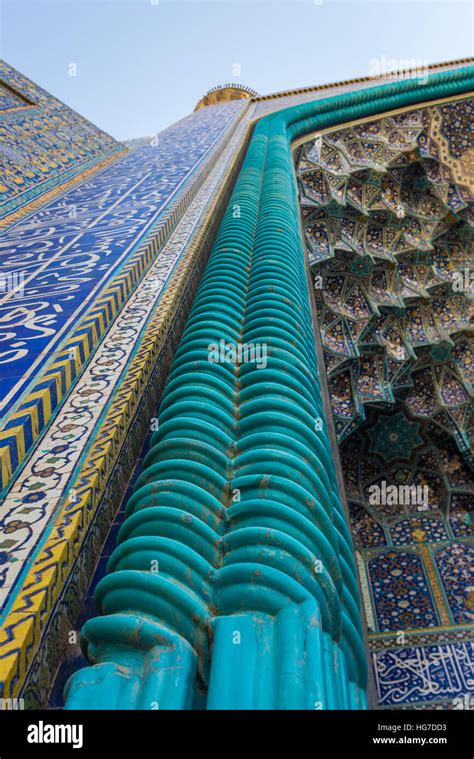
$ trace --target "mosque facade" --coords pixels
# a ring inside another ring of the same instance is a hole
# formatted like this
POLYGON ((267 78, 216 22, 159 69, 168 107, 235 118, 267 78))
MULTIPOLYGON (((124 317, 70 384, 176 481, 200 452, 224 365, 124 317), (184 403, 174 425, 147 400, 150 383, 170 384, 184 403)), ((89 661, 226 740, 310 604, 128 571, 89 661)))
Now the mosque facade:
POLYGON ((188 116, 154 136, 119 143, 7 64, 0 61, 0 407, 0 703, 5 707, 85 709, 453 709, 474 707, 473 375, 474 211, 473 65, 467 60, 432 66, 425 76, 371 77, 267 95, 231 83, 211 89, 188 116))

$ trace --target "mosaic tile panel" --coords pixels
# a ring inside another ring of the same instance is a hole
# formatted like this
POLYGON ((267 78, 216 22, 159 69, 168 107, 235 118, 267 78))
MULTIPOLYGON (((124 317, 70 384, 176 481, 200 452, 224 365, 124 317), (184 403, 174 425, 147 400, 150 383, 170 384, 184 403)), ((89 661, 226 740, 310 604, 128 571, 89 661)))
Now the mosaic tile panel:
POLYGON ((421 625, 425 627, 436 626, 439 622, 429 590, 428 584, 420 557, 413 552, 397 551, 392 550, 383 553, 368 561, 368 568, 378 623, 379 630, 383 632, 395 629, 399 630, 410 629, 421 625))
POLYGON ((460 624, 468 624, 474 622, 474 545, 456 542, 443 547, 436 551, 435 557, 438 570, 442 579, 448 603, 455 623, 460 624))
POLYGON ((2 82, 0 85, 0 112, 6 112, 11 110, 15 110, 20 108, 31 107, 31 103, 26 99, 2 82))

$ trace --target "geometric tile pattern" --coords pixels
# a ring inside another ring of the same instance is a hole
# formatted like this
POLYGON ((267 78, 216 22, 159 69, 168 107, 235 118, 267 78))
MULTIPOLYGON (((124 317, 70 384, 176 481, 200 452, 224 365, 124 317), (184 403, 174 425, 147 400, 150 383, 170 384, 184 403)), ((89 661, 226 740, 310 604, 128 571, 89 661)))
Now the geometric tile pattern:
POLYGON ((55 186, 94 166, 108 157, 123 151, 123 146, 107 134, 25 77, 4 61, 0 60, 0 175, 0 218, 4 217, 55 186))
POLYGON ((7 86, 3 80, 0 84, 0 112, 6 112, 19 109, 20 108, 26 108, 31 107, 31 103, 19 93, 7 86))

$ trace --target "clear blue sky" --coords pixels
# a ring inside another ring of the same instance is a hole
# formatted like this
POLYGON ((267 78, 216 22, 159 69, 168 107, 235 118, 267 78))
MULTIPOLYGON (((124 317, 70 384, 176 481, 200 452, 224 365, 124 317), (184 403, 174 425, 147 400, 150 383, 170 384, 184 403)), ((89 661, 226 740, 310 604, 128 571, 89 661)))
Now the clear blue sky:
POLYGON ((369 74, 370 60, 383 58, 410 59, 431 63, 473 56, 473 4, 468 0, 425 0, 421 2, 382 0, 323 0, 320 6, 313 0, 223 0, 205 1, 149 0, 0 0, 0 56, 116 138, 123 139, 154 134, 192 111, 198 99, 212 86, 229 81, 248 85, 262 94, 369 74), (68 64, 77 64, 77 77, 68 76, 68 64), (240 63, 240 76, 234 76, 233 66, 240 63))

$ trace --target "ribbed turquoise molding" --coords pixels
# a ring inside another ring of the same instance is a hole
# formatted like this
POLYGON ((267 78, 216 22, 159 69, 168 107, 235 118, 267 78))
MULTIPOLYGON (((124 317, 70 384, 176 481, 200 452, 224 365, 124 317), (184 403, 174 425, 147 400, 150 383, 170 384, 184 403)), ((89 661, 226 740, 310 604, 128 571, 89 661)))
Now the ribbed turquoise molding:
POLYGON ((338 491, 321 398, 291 156, 291 140, 310 132, 406 106, 474 90, 474 68, 432 75, 425 86, 409 80, 290 108, 261 120, 256 127, 175 357, 159 412, 159 428, 153 438, 108 567, 109 573, 97 586, 96 599, 103 616, 86 622, 82 637, 84 650, 93 666, 76 672, 66 685, 67 708, 186 709, 204 706, 210 709, 366 709, 367 664, 363 641, 352 543, 338 491), (267 345, 267 366, 210 363, 208 347, 224 339, 227 343, 267 345))

